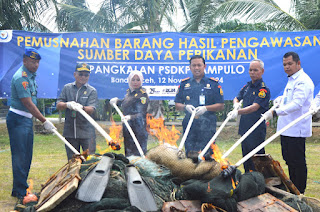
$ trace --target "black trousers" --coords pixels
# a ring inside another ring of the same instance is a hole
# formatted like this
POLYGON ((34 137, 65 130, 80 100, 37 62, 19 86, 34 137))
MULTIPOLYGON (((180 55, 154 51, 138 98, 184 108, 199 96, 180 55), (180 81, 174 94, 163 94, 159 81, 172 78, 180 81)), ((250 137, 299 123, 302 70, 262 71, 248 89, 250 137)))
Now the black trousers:
POLYGON ((307 180, 307 168, 305 156, 305 144, 306 138, 300 137, 296 137, 282 136, 281 134, 281 140, 282 154, 283 158, 288 166, 289 173, 290 179, 295 185, 300 192, 303 193, 305 192, 307 180))
MULTIPOLYGON (((264 141, 266 136, 266 132, 265 129, 257 129, 247 137, 241 144, 242 149, 242 153, 243 157, 244 157, 254 149, 258 146, 264 141)), ((246 172, 252 171, 256 171, 254 164, 251 158, 250 158, 245 162, 243 163, 245 171, 246 172)), ((257 154, 265 154, 265 149, 263 148, 256 153, 257 154)))

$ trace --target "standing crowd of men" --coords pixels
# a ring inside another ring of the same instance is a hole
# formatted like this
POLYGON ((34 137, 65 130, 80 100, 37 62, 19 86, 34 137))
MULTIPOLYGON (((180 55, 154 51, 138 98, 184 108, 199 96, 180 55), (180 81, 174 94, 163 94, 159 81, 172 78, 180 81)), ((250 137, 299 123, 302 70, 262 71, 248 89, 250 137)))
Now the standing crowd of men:
MULTIPOLYGON (((262 60, 258 59, 251 61, 248 73, 251 79, 239 92, 233 99, 233 110, 227 115, 231 118, 235 118, 241 115, 238 133, 242 136, 262 117, 267 121, 278 115, 278 131, 297 118, 311 110, 315 112, 320 103, 320 93, 313 101, 314 91, 314 84, 301 67, 301 62, 298 54, 294 52, 288 52, 283 57, 283 64, 284 70, 288 77, 288 81, 282 96, 276 98, 274 102, 277 107, 273 110, 269 109, 270 90, 262 78, 264 71, 264 64, 262 60), (243 105, 239 104, 242 99, 243 105)), ((42 122, 46 130, 56 130, 55 126, 41 114, 36 106, 37 88, 35 78, 41 57, 38 51, 33 48, 26 48, 23 57, 23 65, 13 76, 11 86, 11 106, 7 118, 7 126, 9 134, 12 160, 13 180, 12 196, 23 198, 26 194, 28 176, 32 159, 33 139, 33 125, 32 120, 33 116, 42 122)), ((203 57, 198 54, 190 58, 190 69, 193 76, 182 80, 175 98, 176 110, 185 111, 185 116, 182 123, 184 132, 192 113, 196 115, 185 143, 186 156, 197 154, 205 147, 216 131, 216 112, 224 110, 224 100, 222 87, 215 78, 208 78, 205 74, 206 65, 203 57)), ((66 110, 63 136, 80 152, 80 146, 83 151, 88 149, 92 155, 95 151, 95 131, 92 125, 80 114, 78 110, 83 110, 90 115, 94 114, 98 99, 96 89, 88 84, 90 69, 86 63, 78 63, 74 72, 75 81, 65 85, 58 99, 57 109, 66 110)), ((290 178, 302 194, 306 191, 307 169, 305 151, 305 145, 306 137, 312 136, 312 120, 309 116, 281 134, 281 144, 283 158, 288 166, 290 178)), ((124 118, 136 131, 144 153, 147 151, 146 113, 149 102, 149 98, 145 90, 142 86, 143 78, 142 73, 132 73, 129 77, 129 88, 123 102, 114 97, 110 102, 113 106, 122 105, 124 113, 124 118)), ((242 153, 244 157, 266 139, 266 122, 262 122, 242 143, 242 153)), ((124 125, 125 145, 125 151, 128 155, 135 155, 139 154, 126 127, 124 125)), ((253 163, 250 159, 244 163, 245 172, 256 170, 253 163)), ((67 156, 68 160, 72 158, 73 153, 66 147, 67 156)), ((204 156, 207 160, 213 152, 209 152, 204 156)), ((262 149, 258 153, 264 154, 266 150, 262 149)))

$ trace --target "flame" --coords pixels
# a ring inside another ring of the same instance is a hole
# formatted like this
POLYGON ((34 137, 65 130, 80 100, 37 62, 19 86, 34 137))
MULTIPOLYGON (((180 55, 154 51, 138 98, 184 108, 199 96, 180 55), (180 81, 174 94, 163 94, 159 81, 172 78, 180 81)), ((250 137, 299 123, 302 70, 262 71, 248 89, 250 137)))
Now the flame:
POLYGON ((213 157, 215 161, 220 163, 221 169, 222 170, 228 167, 229 163, 230 164, 228 160, 227 159, 223 159, 222 157, 222 153, 220 152, 219 147, 215 144, 213 143, 211 146, 212 152, 213 150, 212 159, 213 157))
POLYGON ((231 180, 233 189, 236 189, 236 185, 232 177, 231 176, 231 180))
POLYGON ((120 150, 121 148, 121 143, 123 142, 123 138, 124 137, 120 138, 120 134, 122 131, 122 126, 120 125, 116 125, 114 121, 112 121, 112 126, 110 128, 110 136, 112 139, 112 140, 109 144, 113 150, 120 150))
POLYGON ((208 182, 208 186, 207 191, 209 194, 212 190, 210 187, 210 182, 208 182))
POLYGON ((120 137, 120 135, 122 131, 122 126, 120 125, 116 125, 116 123, 112 121, 112 125, 109 130, 110 130, 110 132, 109 134, 112 139, 113 140, 109 142, 106 138, 106 144, 107 142, 108 146, 106 149, 102 149, 102 147, 97 144, 96 149, 97 147, 97 152, 102 155, 113 150, 120 150, 123 142, 123 137, 120 137))
POLYGON ((149 114, 147 114, 147 120, 148 132, 152 135, 158 138, 160 144, 164 144, 162 143, 165 142, 173 146, 176 146, 177 148, 177 140, 179 139, 180 135, 181 134, 179 130, 176 129, 174 125, 172 127, 170 131, 164 124, 164 119, 160 117, 161 118, 156 119, 149 114))
POLYGON ((26 190, 26 195, 32 194, 33 186, 33 181, 31 178, 29 181, 29 186, 26 190))

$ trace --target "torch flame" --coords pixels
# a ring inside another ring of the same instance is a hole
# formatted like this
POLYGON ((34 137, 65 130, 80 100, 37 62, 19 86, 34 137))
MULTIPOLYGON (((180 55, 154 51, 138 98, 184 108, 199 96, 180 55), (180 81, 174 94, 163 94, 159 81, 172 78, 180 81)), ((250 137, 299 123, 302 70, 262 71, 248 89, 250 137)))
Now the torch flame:
POLYGON ((120 138, 120 134, 122 130, 122 126, 120 125, 116 125, 114 121, 112 121, 112 126, 110 128, 110 136, 112 139, 112 140, 109 144, 113 150, 120 150, 121 148, 121 143, 123 142, 123 138, 124 137, 120 138))
POLYGON ((147 120, 148 132, 152 135, 158 138, 160 144, 164 144, 162 143, 165 142, 173 146, 176 146, 177 148, 177 140, 179 139, 180 135, 181 134, 179 130, 176 129, 174 125, 172 127, 170 131, 164 124, 164 119, 162 118, 161 117, 156 119, 149 114, 147 114, 147 120))
POLYGON ((31 179, 29 179, 29 186, 26 190, 26 195, 32 194, 33 186, 33 180, 31 179))
POLYGON ((112 125, 109 130, 110 130, 110 134, 109 134, 112 139, 113 140, 109 142, 106 138, 106 144, 107 142, 108 146, 106 149, 102 149, 98 144, 97 146, 97 152, 102 155, 113 150, 120 150, 123 142, 123 137, 120 137, 120 133, 122 132, 122 126, 120 125, 115 125, 117 124, 113 121, 112 120, 112 125))
POLYGON ((212 158, 214 158, 214 160, 220 163, 221 169, 222 170, 226 168, 230 164, 228 160, 227 159, 223 159, 222 157, 222 153, 220 152, 219 147, 215 144, 213 143, 211 146, 212 152, 213 150, 212 158))

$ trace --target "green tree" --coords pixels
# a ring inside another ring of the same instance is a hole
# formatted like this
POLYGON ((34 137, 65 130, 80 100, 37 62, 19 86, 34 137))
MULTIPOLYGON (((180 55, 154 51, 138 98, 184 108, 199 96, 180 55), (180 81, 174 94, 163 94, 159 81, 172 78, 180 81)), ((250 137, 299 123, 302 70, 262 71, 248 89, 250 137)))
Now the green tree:
POLYGON ((42 31, 48 31, 47 27, 41 24, 40 21, 46 11, 52 6, 56 4, 55 0, 31 0, 25 1, 13 0, 7 1, 9 0, 0 0, 0 29, 3 30, 10 29, 19 30, 42 31))
POLYGON ((147 0, 135 1, 113 0, 108 0, 101 3, 99 11, 95 13, 89 7, 85 0, 62 0, 60 4, 58 4, 57 11, 57 17, 56 21, 58 25, 59 31, 83 31, 106 32, 162 32, 161 24, 166 24, 171 27, 175 27, 172 18, 172 14, 176 11, 177 7, 176 5, 179 4, 184 8, 184 1, 170 0, 147 0))
POLYGON ((320 29, 320 1, 316 0, 291 0, 291 9, 295 14, 295 15, 300 22, 308 29, 320 29))
POLYGON ((302 23, 294 17, 280 9, 278 5, 273 0, 210 0, 196 1, 186 0, 190 18, 185 25, 182 31, 191 32, 213 32, 221 30, 221 26, 225 26, 228 30, 226 31, 266 30, 275 30, 282 31, 303 30, 307 28, 302 23), (220 30, 214 30, 217 26, 220 30), (226 24, 231 22, 231 25, 226 24))

